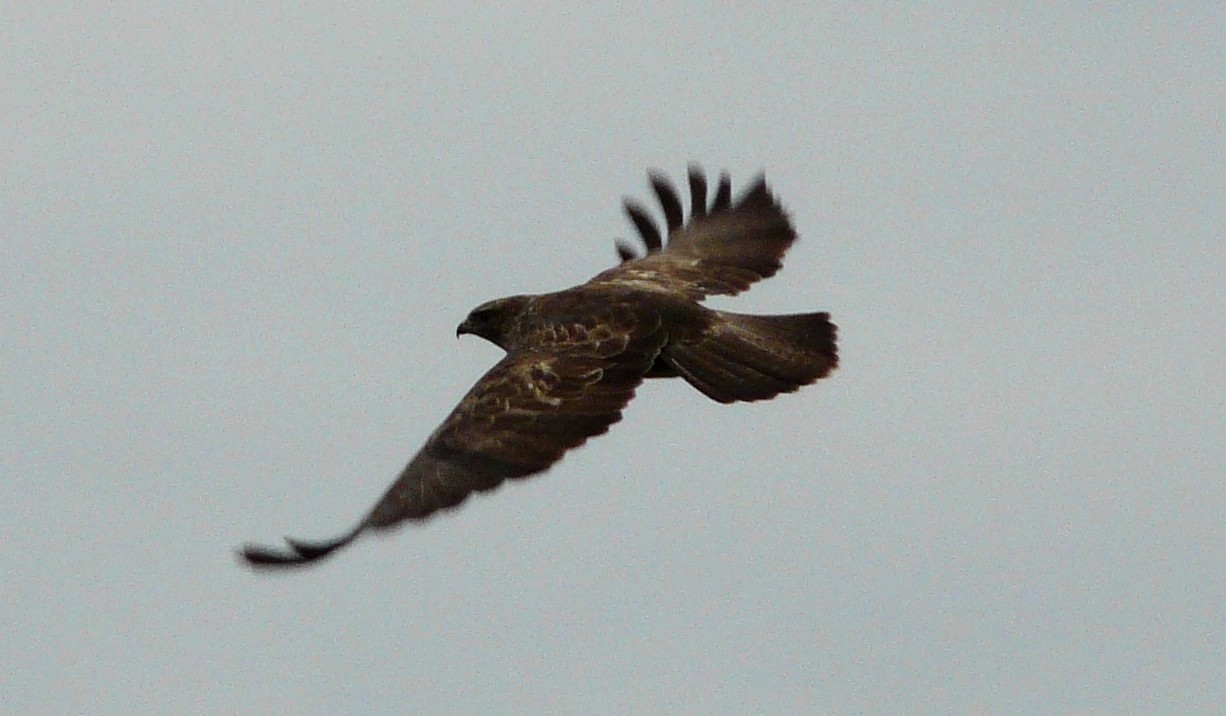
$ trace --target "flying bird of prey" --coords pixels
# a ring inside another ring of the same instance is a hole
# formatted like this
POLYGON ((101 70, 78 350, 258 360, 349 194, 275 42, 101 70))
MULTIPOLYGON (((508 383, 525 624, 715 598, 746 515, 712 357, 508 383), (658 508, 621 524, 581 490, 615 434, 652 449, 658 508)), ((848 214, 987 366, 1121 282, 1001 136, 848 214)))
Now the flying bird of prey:
POLYGON ((647 251, 642 257, 624 242, 616 245, 622 263, 577 286, 553 293, 505 297, 477 306, 457 328, 457 334, 473 334, 500 346, 507 354, 477 382, 429 438, 374 507, 351 531, 331 541, 311 542, 287 538, 288 550, 246 545, 240 555, 256 567, 297 565, 320 560, 369 530, 381 530, 461 504, 471 493, 490 490, 508 479, 529 477, 547 469, 569 450, 609 430, 645 378, 681 378, 712 400, 722 403, 763 400, 798 389, 829 374, 837 366, 836 329, 826 313, 761 316, 713 310, 699 303, 708 295, 740 293, 756 281, 774 275, 796 235, 787 216, 760 178, 734 202, 727 174, 722 175, 709 204, 707 180, 700 170, 691 166, 688 177, 692 212, 687 222, 676 190, 661 176, 652 172, 649 180, 665 217, 665 233, 640 204, 628 199, 624 206, 647 251))

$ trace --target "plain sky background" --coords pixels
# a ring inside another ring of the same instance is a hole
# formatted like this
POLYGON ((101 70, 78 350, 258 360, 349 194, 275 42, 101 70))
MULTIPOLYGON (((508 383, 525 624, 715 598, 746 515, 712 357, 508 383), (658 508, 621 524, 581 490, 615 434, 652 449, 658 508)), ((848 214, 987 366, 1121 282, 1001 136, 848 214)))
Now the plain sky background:
POLYGON ((1226 702, 1226 279, 1226 14, 1219 3, 1079 3, 1069 10, 800 3, 636 5, 453 2, 428 10, 378 4, 263 10, 224 5, 30 4, 0 18, 0 301, 3 322, 0 712, 18 714, 713 713, 1214 713, 1226 702), (679 381, 646 384, 617 427, 534 480, 503 487, 427 524, 364 540, 316 569, 256 575, 234 559, 241 542, 333 536, 362 515, 443 416, 501 352, 453 330, 473 306, 492 297, 565 288, 614 263, 613 238, 631 236, 620 198, 647 197, 647 167, 681 177, 688 161, 731 172, 737 188, 763 170, 801 233, 779 276, 717 306, 752 312, 830 311, 840 327, 842 367, 826 382, 765 404, 718 406, 679 381))

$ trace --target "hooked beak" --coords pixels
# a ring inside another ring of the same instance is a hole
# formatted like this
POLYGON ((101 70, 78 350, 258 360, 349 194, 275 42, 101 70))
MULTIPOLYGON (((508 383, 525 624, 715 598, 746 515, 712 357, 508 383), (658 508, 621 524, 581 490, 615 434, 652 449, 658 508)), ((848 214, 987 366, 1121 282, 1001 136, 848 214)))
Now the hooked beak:
POLYGON ((470 321, 466 319, 457 326, 456 331, 456 336, 458 339, 461 335, 473 333, 470 321))

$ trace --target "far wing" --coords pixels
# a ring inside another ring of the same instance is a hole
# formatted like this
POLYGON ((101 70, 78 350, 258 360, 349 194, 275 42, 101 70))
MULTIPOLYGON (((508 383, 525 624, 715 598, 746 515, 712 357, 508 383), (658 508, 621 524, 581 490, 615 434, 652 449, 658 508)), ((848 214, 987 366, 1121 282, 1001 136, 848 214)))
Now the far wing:
POLYGON ((519 350, 510 353, 481 378, 432 435, 365 519, 348 534, 327 542, 306 542, 287 538, 289 551, 246 545, 241 555, 254 566, 285 566, 314 561, 351 542, 368 528, 386 528, 405 520, 422 520, 435 512, 458 505, 472 493, 493 489, 506 479, 521 478, 541 472, 560 459, 565 452, 604 432, 618 420, 664 342, 657 327, 645 336, 626 335, 613 347, 622 349, 612 356, 608 339, 599 345, 587 344, 558 352, 519 350))
POLYGON ((619 242, 617 249, 623 263, 598 275, 588 283, 616 284, 681 293, 691 300, 700 300, 707 295, 739 293, 758 280, 774 275, 780 268, 783 256, 796 237, 788 217, 766 187, 764 178, 760 178, 742 195, 733 202, 728 175, 722 175, 713 201, 708 207, 706 179, 699 169, 691 167, 688 173, 692 214, 685 224, 680 200, 674 188, 660 174, 652 173, 651 184, 665 216, 668 241, 649 214, 639 203, 626 200, 626 211, 648 250, 646 256, 638 257, 628 245, 619 242))

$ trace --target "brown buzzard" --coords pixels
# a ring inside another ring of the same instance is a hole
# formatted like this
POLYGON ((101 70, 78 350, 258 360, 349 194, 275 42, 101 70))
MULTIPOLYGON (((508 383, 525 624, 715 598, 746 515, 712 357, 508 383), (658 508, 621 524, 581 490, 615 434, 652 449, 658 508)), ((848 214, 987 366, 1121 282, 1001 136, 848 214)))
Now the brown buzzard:
POLYGON ((680 198, 667 180, 653 173, 649 179, 666 219, 667 241, 644 207, 628 199, 624 207, 647 249, 642 258, 620 241, 617 246, 621 263, 581 285, 558 292, 502 298, 480 305, 458 326, 457 334, 475 334, 503 348, 508 354, 484 375, 430 437, 371 511, 350 532, 330 541, 314 542, 287 539, 288 551, 248 545, 240 552, 249 564, 261 567, 304 564, 323 558, 368 530, 386 529, 406 520, 422 520, 440 510, 457 506, 474 492, 491 490, 507 479, 528 477, 546 470, 567 451, 609 430, 644 378, 680 377, 711 399, 723 403, 760 400, 797 389, 827 375, 837 364, 835 329, 827 313, 768 316, 745 315, 709 309, 699 304, 708 295, 738 293, 757 281, 775 274, 796 233, 761 177, 734 202, 727 174, 722 175, 709 205, 706 179, 699 169, 690 168, 691 217, 685 223, 680 198))

